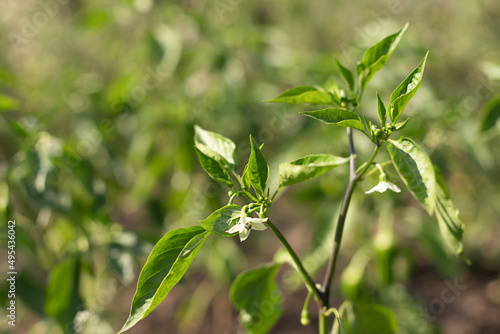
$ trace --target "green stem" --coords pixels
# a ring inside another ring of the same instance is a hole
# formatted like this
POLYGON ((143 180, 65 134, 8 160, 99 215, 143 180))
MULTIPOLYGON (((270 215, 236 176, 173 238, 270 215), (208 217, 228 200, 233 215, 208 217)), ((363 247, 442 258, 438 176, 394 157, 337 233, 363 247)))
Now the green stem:
POLYGON ((320 309, 319 312, 318 317, 319 315, 319 334, 330 334, 329 317, 329 316, 325 311, 325 309, 320 309))
POLYGON ((370 158, 363 169, 358 173, 356 173, 356 167, 355 152, 352 134, 352 129, 348 128, 347 134, 348 133, 350 148, 351 159, 350 170, 350 176, 339 214, 334 236, 333 251, 328 263, 327 270, 322 287, 322 291, 324 294, 324 306, 328 308, 329 306, 329 299, 331 287, 337 262, 338 254, 340 249, 347 212, 349 207, 353 192, 357 183, 369 169, 381 146, 377 144, 370 158))
MULTIPOLYGON (((368 172, 360 178, 360 182, 361 181, 365 179, 375 173, 378 169, 379 168, 375 167, 368 172)), ((385 162, 380 164, 380 166, 384 167, 393 163, 391 161, 387 161, 385 162)))
POLYGON ((285 238, 274 224, 273 222, 268 219, 266 225, 270 228, 280 241, 283 245, 289 254, 293 261, 297 269, 308 289, 310 291, 314 294, 316 300, 319 302, 323 300, 323 297, 321 293, 310 276, 307 272, 302 263, 298 257, 285 238))

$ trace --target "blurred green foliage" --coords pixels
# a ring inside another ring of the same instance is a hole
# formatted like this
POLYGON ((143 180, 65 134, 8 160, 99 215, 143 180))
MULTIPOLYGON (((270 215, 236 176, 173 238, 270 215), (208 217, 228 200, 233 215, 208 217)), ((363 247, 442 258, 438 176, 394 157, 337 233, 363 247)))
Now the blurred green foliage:
MULTIPOLYGON (((492 0, 470 1, 299 1, 277 2, 232 0, 184 1, 127 0, 117 1, 5 0, 0 16, 0 133, 0 199, 2 255, 5 259, 7 220, 16 219, 16 248, 18 319, 15 333, 115 333, 126 318, 138 272, 151 248, 167 231, 197 223, 222 204, 227 189, 221 188, 204 175, 193 148, 194 123, 236 140, 238 161, 244 161, 250 151, 248 133, 265 145, 263 151, 271 166, 270 181, 277 185, 277 164, 308 154, 329 153, 346 156, 347 149, 345 133, 295 115, 302 108, 261 103, 294 85, 327 82, 336 71, 335 57, 351 69, 369 44, 411 22, 405 38, 384 71, 374 77, 366 93, 363 113, 376 120, 376 90, 387 100, 388 94, 420 59, 425 50, 431 50, 423 84, 406 112, 413 118, 402 132, 417 139, 440 167, 467 228, 464 237, 466 254, 474 263, 470 269, 458 264, 438 238, 437 225, 408 194, 365 197, 355 193, 340 260, 345 268, 339 293, 361 301, 378 301, 393 309, 398 319, 400 333, 434 333, 439 323, 425 316, 424 305, 407 287, 417 269, 430 267, 444 277, 465 276, 475 272, 497 272, 500 255, 498 247, 500 140, 498 101, 500 81, 500 4, 492 0)), ((237 240, 211 240, 195 263, 186 288, 176 287, 178 296, 155 321, 138 330, 143 332, 204 333, 200 324, 209 322, 214 333, 235 327, 230 315, 206 316, 209 309, 227 309, 227 287, 240 271, 268 259, 278 246, 271 234, 239 246, 237 240)), ((318 269, 327 259, 329 236, 347 174, 346 170, 294 187, 279 198, 274 215, 311 270, 318 269)), ((297 288, 295 274, 284 270, 284 283, 289 290, 297 288)), ((367 155, 370 147, 363 136, 356 136, 360 155, 367 155)), ((0 300, 5 306, 7 286, 2 284, 0 300)), ((0 324, 1 331, 13 330, 3 320, 0 324)), ((376 182, 375 177, 366 181, 366 191, 376 182)), ((299 304, 284 311, 301 312, 299 304)))

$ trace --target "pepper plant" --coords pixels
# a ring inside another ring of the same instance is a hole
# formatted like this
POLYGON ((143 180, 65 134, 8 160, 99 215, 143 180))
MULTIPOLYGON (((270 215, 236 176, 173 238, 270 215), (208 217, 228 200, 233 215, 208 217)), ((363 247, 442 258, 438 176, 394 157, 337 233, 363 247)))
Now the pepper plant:
POLYGON ((308 292, 300 319, 303 325, 309 325, 308 304, 311 298, 318 304, 319 333, 324 334, 334 332, 355 334, 371 332, 366 326, 377 326, 377 333, 394 333, 397 326, 389 310, 381 305, 367 305, 346 301, 338 310, 331 307, 332 284, 351 198, 359 183, 374 173, 379 173, 379 183, 366 193, 391 191, 400 192, 400 188, 389 181, 385 169, 392 164, 408 190, 430 215, 436 215, 441 233, 448 244, 456 254, 463 257, 462 242, 462 224, 439 171, 422 148, 411 139, 403 136, 393 139, 398 131, 403 130, 409 119, 401 120, 405 108, 421 85, 428 54, 424 56, 421 62, 393 91, 386 106, 377 92, 378 123, 356 113, 365 89, 374 75, 382 68, 393 53, 409 24, 367 49, 356 67, 355 74, 335 60, 343 85, 336 84, 327 88, 302 86, 288 90, 269 102, 325 105, 329 107, 299 113, 328 125, 346 128, 350 152, 348 157, 325 154, 310 155, 279 165, 279 187, 271 190, 268 185, 269 167, 258 143, 250 136, 250 155, 245 168, 238 168, 234 158, 235 144, 228 138, 195 125, 195 150, 203 167, 212 179, 230 188, 228 203, 212 213, 197 226, 181 228, 169 232, 156 244, 140 274, 129 317, 120 333, 132 328, 137 322, 143 319, 159 305, 183 276, 208 236, 231 237, 238 235, 241 242, 246 240, 252 232, 270 230, 282 244, 288 256, 276 256, 276 260, 240 274, 231 285, 230 296, 238 311, 241 325, 248 333, 268 333, 280 318, 283 308, 281 304, 282 295, 275 280, 279 269, 284 263, 290 263, 298 272, 308 292), (349 177, 336 224, 332 250, 322 282, 315 281, 280 230, 280 223, 273 221, 271 209, 277 194, 288 186, 314 178, 341 166, 349 167, 349 177), (373 144, 373 151, 366 161, 360 164, 353 138, 353 131, 362 132, 373 144), (378 153, 385 148, 390 156, 390 161, 378 162, 378 153), (378 319, 374 324, 370 319, 378 319))

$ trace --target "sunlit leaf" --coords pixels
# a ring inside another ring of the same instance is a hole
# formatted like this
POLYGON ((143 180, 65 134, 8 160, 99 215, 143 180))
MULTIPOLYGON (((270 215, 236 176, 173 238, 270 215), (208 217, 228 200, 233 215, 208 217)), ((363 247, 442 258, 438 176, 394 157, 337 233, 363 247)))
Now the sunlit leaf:
POLYGON ((393 126, 395 126, 394 131, 398 131, 403 129, 407 124, 409 120, 410 119, 406 119, 405 121, 397 123, 393 126))
POLYGON ((288 90, 283 93, 277 97, 267 102, 295 103, 299 103, 322 104, 330 104, 332 101, 330 96, 325 92, 314 87, 306 86, 300 86, 288 90))
POLYGON ((234 225, 241 216, 241 207, 237 205, 228 205, 219 209, 212 213, 209 217, 204 220, 200 221, 200 225, 206 230, 216 235, 223 236, 230 236, 232 235, 225 232, 234 225))
POLYGON ((155 309, 167 296, 171 290, 181 279, 193 260, 209 233, 199 226, 194 227, 180 228, 169 232, 156 244, 148 258, 140 274, 135 295, 132 302, 130 315, 120 333, 129 329, 155 309))
POLYGON ((402 36, 405 32, 408 26, 408 22, 400 31, 383 39, 383 40, 366 50, 362 60, 357 64, 356 69, 358 76, 361 90, 364 90, 366 86, 376 72, 378 72, 385 64, 396 48, 402 36))
POLYGON ((393 92, 390 97, 390 100, 388 108, 390 117, 393 123, 397 121, 406 106, 416 93, 421 84, 425 67, 426 62, 428 55, 428 51, 425 56, 417 68, 414 69, 410 74, 393 92))
POLYGON ((324 123, 341 127, 351 127, 364 132, 364 127, 358 115, 351 111, 343 109, 335 109, 329 108, 327 109, 318 110, 312 111, 302 112, 299 114, 311 117, 324 123))
POLYGON ((201 144, 208 148, 211 151, 205 150, 204 151, 206 155, 217 160, 223 165, 227 165, 234 169, 235 167, 234 157, 235 145, 231 140, 219 134, 209 131, 203 129, 195 124, 195 146, 199 148, 200 144, 201 144), (215 154, 211 154, 210 151, 217 153, 215 154), (222 156, 223 160, 220 159, 222 156))
POLYGON ((280 318, 283 312, 282 299, 282 295, 274 281, 281 264, 268 264, 245 272, 239 275, 233 283, 230 289, 231 300, 239 311, 239 320, 243 328, 251 334, 264 334, 269 332, 280 318))
POLYGON ((434 168, 427 154, 416 144, 409 138, 402 137, 395 141, 391 140, 388 146, 388 150, 394 165, 399 175, 415 198, 422 204, 429 214, 432 214, 435 206, 436 182, 434 168))
POLYGON ((289 163, 282 163, 279 167, 279 181, 280 187, 287 186, 293 184, 319 176, 337 167, 350 161, 350 158, 346 158, 325 154, 320 155, 310 155, 293 161, 289 163))
POLYGON ((195 148, 196 151, 202 166, 209 175, 212 178, 216 181, 220 182, 232 188, 233 184, 231 178, 224 166, 219 160, 224 159, 217 153, 211 150, 204 145, 198 144, 195 148))

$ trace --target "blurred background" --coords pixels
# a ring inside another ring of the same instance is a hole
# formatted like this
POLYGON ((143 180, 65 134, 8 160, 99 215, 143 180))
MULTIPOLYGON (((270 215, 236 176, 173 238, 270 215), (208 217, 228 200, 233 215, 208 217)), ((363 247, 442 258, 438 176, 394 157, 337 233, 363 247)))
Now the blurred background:
MULTIPOLYGON (((227 189, 217 185, 202 170, 193 148, 193 126, 197 124, 234 140, 241 170, 249 154, 248 133, 265 145, 263 152, 271 167, 271 189, 277 184, 277 164, 315 153, 348 154, 345 131, 296 115, 309 107, 263 103, 295 85, 322 85, 336 75, 334 56, 352 70, 366 48, 410 21, 410 27, 393 56, 367 87, 360 113, 376 121, 375 90, 387 102, 392 91, 430 50, 424 82, 405 112, 412 119, 401 134, 414 138, 440 167, 465 224, 465 253, 473 262, 469 267, 449 253, 439 234, 435 217, 429 217, 405 189, 401 194, 363 194, 378 182, 377 175, 364 181, 354 195, 336 275, 334 305, 348 298, 383 304, 392 309, 399 321, 399 333, 491 334, 500 332, 500 231, 499 227, 500 107, 500 2, 492 0, 350 1, 284 1, 210 0, 206 1, 103 0, 3 0, 0 17, 0 157, 1 271, 7 273, 7 220, 16 220, 16 328, 10 327, 4 317, 0 324, 1 333, 116 333, 127 318, 138 275, 153 245, 170 229, 193 225, 227 202, 227 189)), ((279 244, 271 233, 262 233, 240 245, 238 238, 209 238, 185 277, 156 310, 128 332, 133 333, 241 333, 228 296, 228 287, 238 272, 271 260, 279 244)), ((320 178, 296 185, 282 193, 269 213, 319 282, 331 246, 332 230, 347 180, 347 168, 340 168, 320 178)), ((306 293, 295 273, 288 266, 279 273, 285 298, 285 314, 272 333, 315 333, 315 309, 311 304, 312 326, 300 327, 299 316, 306 293)), ((354 135, 359 157, 365 159, 373 147, 365 137, 354 135)), ((8 286, 2 278, 0 301, 5 311, 8 286)), ((393 169, 387 169, 393 181, 403 188, 393 169)))

